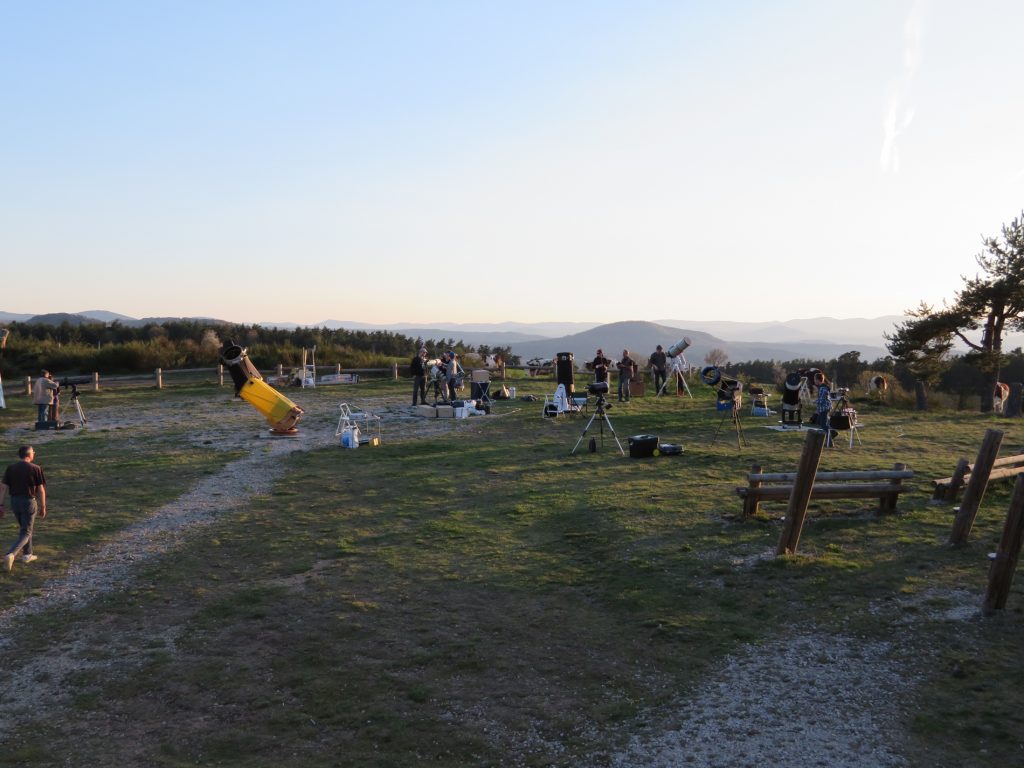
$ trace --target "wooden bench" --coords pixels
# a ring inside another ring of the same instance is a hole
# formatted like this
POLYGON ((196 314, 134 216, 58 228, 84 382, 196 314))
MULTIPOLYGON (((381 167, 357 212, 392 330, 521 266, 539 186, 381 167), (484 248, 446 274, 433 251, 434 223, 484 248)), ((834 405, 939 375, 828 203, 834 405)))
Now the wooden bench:
MULTIPOLYGON (((932 481, 934 488, 933 501, 955 502, 960 492, 970 480, 975 464, 968 463, 966 459, 960 459, 951 477, 937 479, 932 481)), ((993 462, 992 469, 988 476, 988 480, 1007 478, 1013 477, 1024 473, 1024 453, 1016 455, 998 458, 993 462)))
MULTIPOLYGON (((907 469, 905 464, 898 463, 890 470, 838 471, 816 473, 810 499, 879 498, 879 513, 894 512, 899 494, 907 489, 901 481, 913 478, 913 471, 907 469)), ((759 511, 761 502, 786 502, 790 498, 797 476, 797 472, 763 473, 760 466, 754 465, 747 477, 749 485, 736 488, 737 495, 743 500, 743 511, 745 516, 751 516, 759 511)))

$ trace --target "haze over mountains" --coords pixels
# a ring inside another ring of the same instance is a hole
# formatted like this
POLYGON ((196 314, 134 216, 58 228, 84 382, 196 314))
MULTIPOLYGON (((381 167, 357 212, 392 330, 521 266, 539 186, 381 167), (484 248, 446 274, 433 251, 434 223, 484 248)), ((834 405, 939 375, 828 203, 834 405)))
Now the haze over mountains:
MULTIPOLYGON (((551 357, 560 352, 571 352, 579 359, 591 358, 598 346, 613 358, 628 348, 637 356, 646 357, 658 343, 667 348, 687 335, 693 342, 686 354, 692 362, 698 362, 713 348, 723 349, 731 361, 760 360, 829 359, 854 350, 860 352, 861 359, 869 362, 887 354, 883 333, 892 331, 904 319, 901 315, 876 318, 820 318, 759 322, 666 319, 655 322, 631 321, 602 324, 592 322, 490 323, 412 323, 374 324, 355 321, 329 319, 309 326, 285 321, 265 321, 258 325, 288 329, 304 327, 344 328, 354 330, 385 330, 423 339, 453 339, 472 346, 482 345, 508 347, 525 360, 535 357, 551 357)), ((231 322, 212 318, 136 318, 104 310, 87 310, 82 312, 29 315, 0 312, 0 322, 38 322, 52 324, 98 321, 132 326, 181 320, 187 320, 220 324, 231 322)))

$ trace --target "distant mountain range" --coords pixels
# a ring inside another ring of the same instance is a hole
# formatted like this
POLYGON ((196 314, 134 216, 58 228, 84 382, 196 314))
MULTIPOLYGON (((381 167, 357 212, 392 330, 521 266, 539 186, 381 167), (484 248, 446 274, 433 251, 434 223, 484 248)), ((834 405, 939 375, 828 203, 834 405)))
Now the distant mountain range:
MULTIPOLYGON (((328 319, 310 326, 289 322, 260 322, 260 326, 287 329, 307 327, 345 328, 355 330, 386 330, 417 338, 437 340, 451 339, 472 346, 482 345, 508 347, 525 360, 535 357, 552 357, 559 352, 571 352, 579 359, 589 359, 600 346, 609 357, 617 357, 623 349, 629 349, 638 357, 645 358, 659 344, 666 348, 688 336, 693 344, 686 353, 691 362, 699 362, 712 349, 723 349, 731 361, 760 360, 829 359, 853 350, 859 351, 862 360, 870 361, 886 355, 883 334, 905 319, 901 315, 876 318, 837 319, 827 318, 764 322, 665 320, 656 322, 632 321, 603 324, 590 322, 490 323, 373 324, 354 321, 328 319)), ((212 318, 190 317, 138 318, 103 310, 87 310, 82 312, 30 315, 0 312, 0 322, 44 323, 48 324, 98 322, 136 326, 180 320, 225 324, 231 322, 212 318)))

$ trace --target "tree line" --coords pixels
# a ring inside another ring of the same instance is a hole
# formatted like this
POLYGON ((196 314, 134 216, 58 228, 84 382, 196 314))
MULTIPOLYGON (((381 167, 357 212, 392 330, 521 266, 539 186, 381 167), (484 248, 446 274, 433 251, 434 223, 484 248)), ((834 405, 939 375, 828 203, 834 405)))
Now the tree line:
POLYGON ((974 370, 975 393, 979 395, 983 412, 992 411, 994 390, 997 382, 1022 381, 1018 363, 1020 349, 1008 352, 1002 348, 1005 333, 1024 330, 1024 213, 1019 217, 1002 227, 1001 236, 982 237, 983 251, 974 257, 979 270, 973 277, 961 276, 964 285, 955 294, 952 302, 938 309, 924 302, 905 313, 908 318, 888 339, 887 348, 911 376, 927 387, 940 386, 952 376, 967 381, 965 366, 974 370), (957 340, 968 349, 967 353, 958 356, 951 353, 957 340))
POLYGON ((42 367, 61 375, 82 375, 97 371, 109 374, 129 374, 152 371, 156 368, 170 369, 213 367, 220 362, 219 352, 229 339, 246 348, 251 360, 261 370, 278 366, 295 367, 301 364, 303 350, 315 349, 318 364, 340 364, 344 368, 382 368, 409 361, 422 346, 427 348, 429 357, 440 357, 445 350, 453 350, 462 356, 498 354, 511 365, 519 362, 508 347, 471 346, 453 338, 425 339, 388 331, 335 329, 317 327, 285 329, 248 325, 185 320, 157 322, 136 325, 96 322, 75 323, 66 320, 58 324, 13 322, 9 324, 0 359, 3 374, 9 378, 37 374, 42 367))

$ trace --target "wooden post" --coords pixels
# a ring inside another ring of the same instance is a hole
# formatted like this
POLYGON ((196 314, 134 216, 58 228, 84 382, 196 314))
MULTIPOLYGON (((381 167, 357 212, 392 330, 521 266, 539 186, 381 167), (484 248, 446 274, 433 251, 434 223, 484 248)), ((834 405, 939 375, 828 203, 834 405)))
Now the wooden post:
POLYGON ((782 532, 776 551, 776 555, 795 554, 797 549, 822 452, 825 442, 826 432, 821 430, 810 430, 807 435, 790 496, 782 532))
POLYGON ((399 367, 397 363, 393 363, 393 377, 395 381, 399 381, 399 367))
POLYGON ((340 376, 342 368, 340 363, 336 363, 335 368, 335 374, 340 376))
POLYGON ((26 395, 31 396, 32 394, 32 381, 31 376, 26 376, 26 395))
POLYGON ((283 376, 283 364, 279 363, 277 366, 277 376, 279 377, 283 376))
POLYGON ((224 365, 219 363, 217 368, 218 376, 218 381, 220 387, 224 385, 224 365))
POLYGON ((156 386, 157 389, 163 389, 162 372, 162 368, 155 368, 156 386))
POLYGON ((1007 401, 1004 405, 1003 413, 1006 418, 1018 418, 1022 417, 1022 392, 1024 392, 1024 383, 1018 382, 1010 383, 1010 389, 1007 401))
POLYGON ((988 613, 1003 609, 1006 603, 1024 539, 1024 475, 1019 475, 1016 482, 1007 515, 1000 544, 990 566, 988 587, 984 603, 984 611, 988 613))
POLYGON ((954 546, 962 546, 966 543, 986 490, 990 474, 1002 441, 1004 432, 990 428, 986 433, 977 458, 973 465, 961 505, 954 521, 949 543, 954 546))
POLYGON ((94 372, 93 377, 93 388, 97 393, 100 389, 100 376, 98 372, 94 372))
MULTIPOLYGON (((893 492, 884 495, 880 497, 879 510, 880 514, 892 513, 895 512, 899 494, 901 489, 902 480, 899 478, 894 478, 890 481, 893 487, 893 492)), ((893 466, 893 471, 900 472, 906 470, 906 464, 897 462, 893 466)))
POLYGON ((966 459, 960 458, 952 475, 949 485, 944 488, 940 486, 936 488, 933 496, 933 500, 951 501, 955 502, 961 488, 964 484, 964 478, 968 473, 970 466, 966 459))
MULTIPOLYGON (((743 513, 745 517, 754 516, 759 510, 760 506, 759 501, 754 493, 748 492, 748 494, 744 499, 743 513)), ((752 491, 756 488, 760 488, 764 483, 760 480, 749 479, 749 491, 752 491)), ((750 470, 750 475, 760 475, 762 472, 762 466, 757 464, 753 464, 750 470)))

